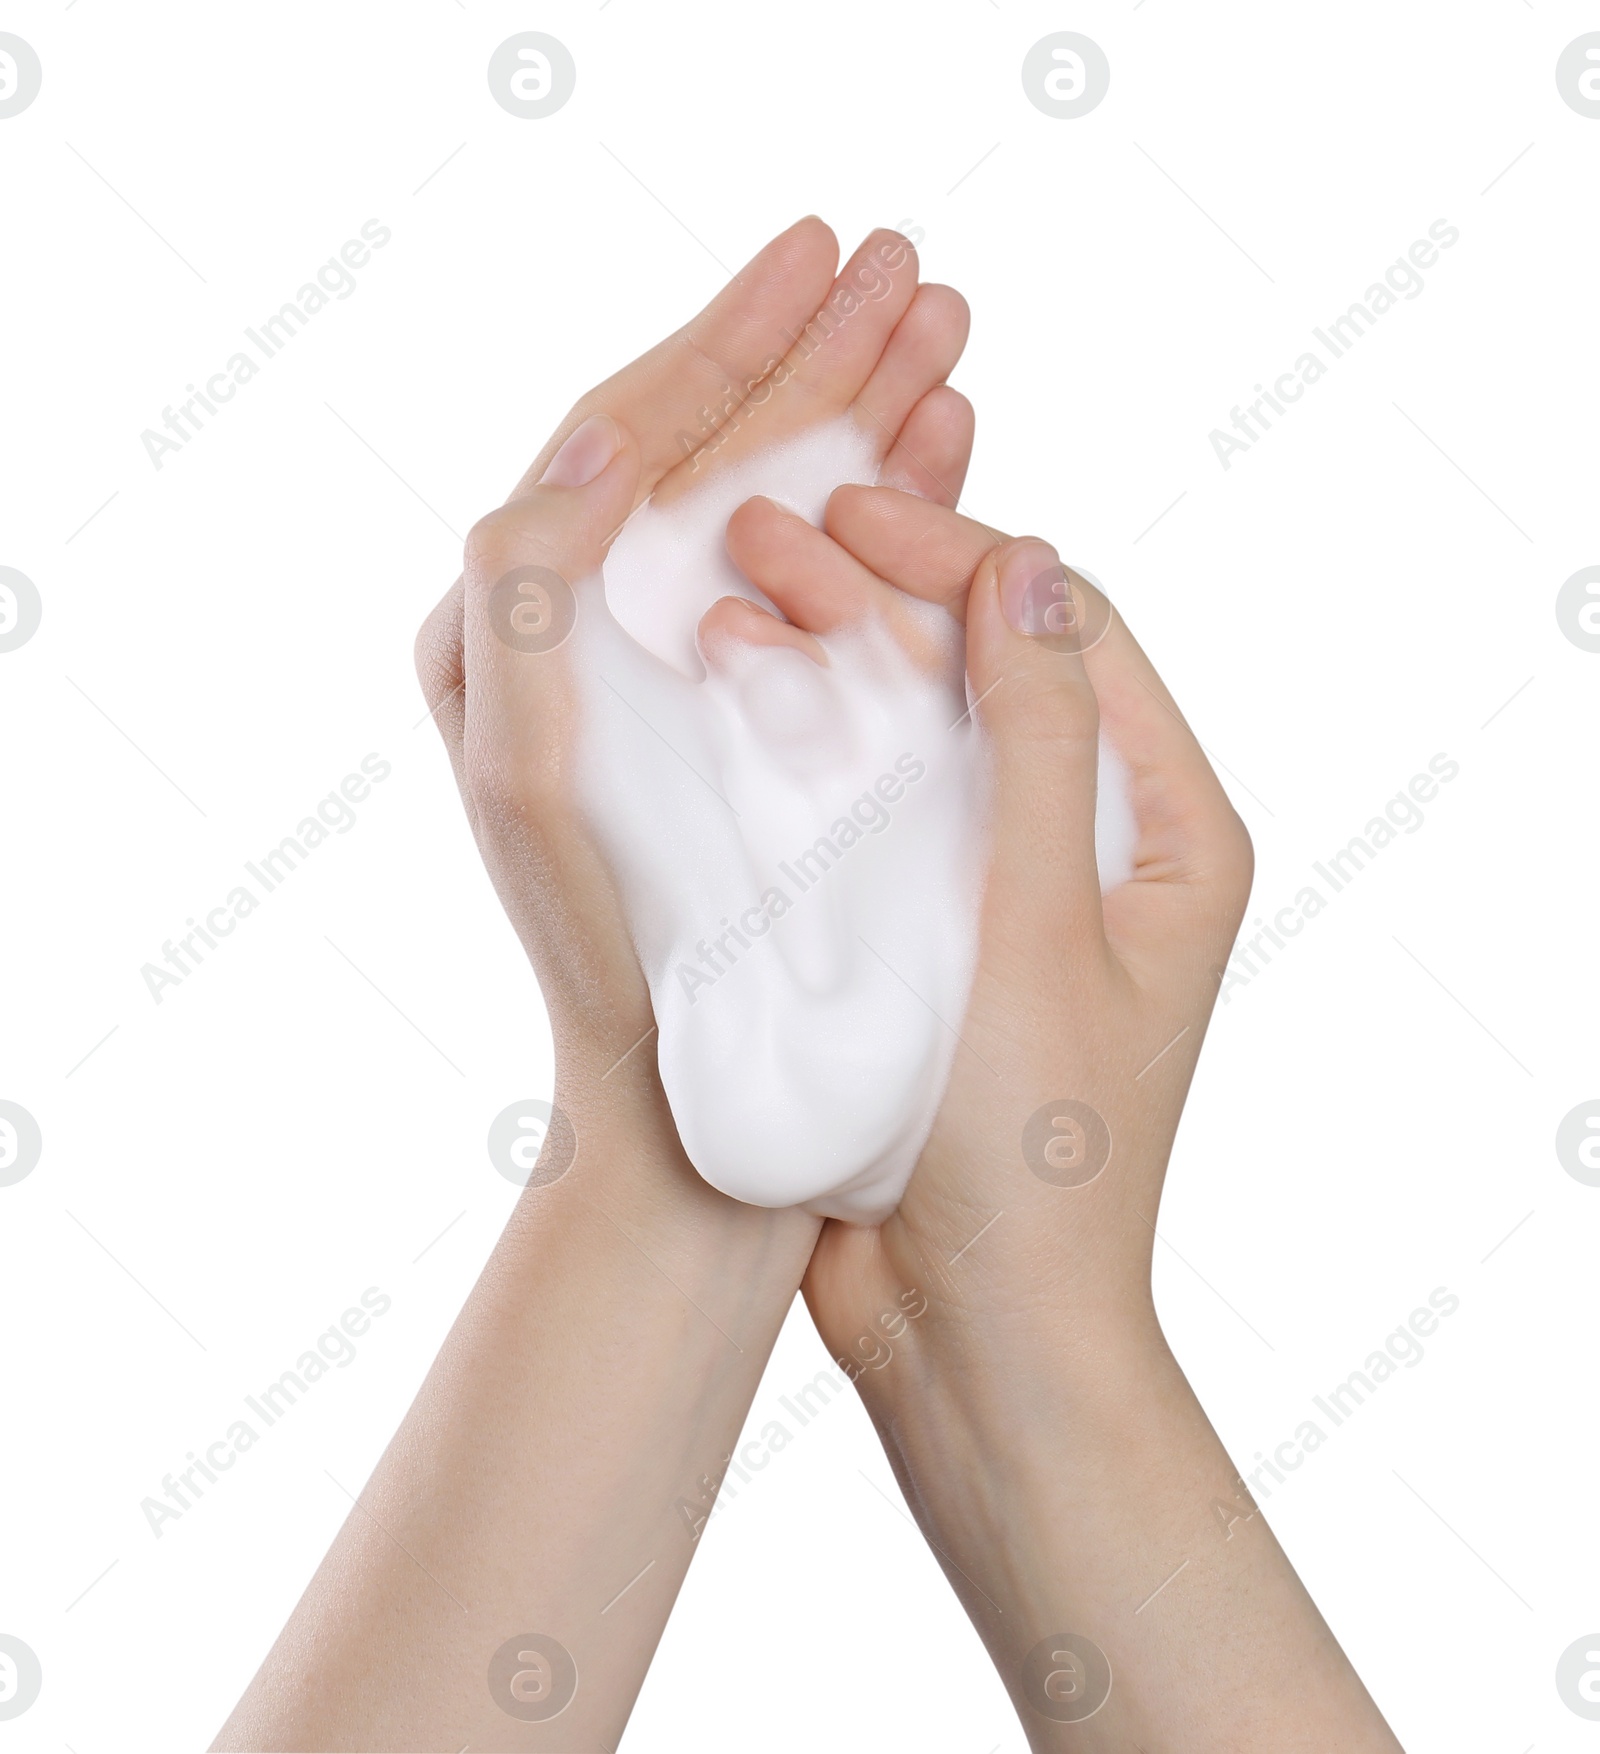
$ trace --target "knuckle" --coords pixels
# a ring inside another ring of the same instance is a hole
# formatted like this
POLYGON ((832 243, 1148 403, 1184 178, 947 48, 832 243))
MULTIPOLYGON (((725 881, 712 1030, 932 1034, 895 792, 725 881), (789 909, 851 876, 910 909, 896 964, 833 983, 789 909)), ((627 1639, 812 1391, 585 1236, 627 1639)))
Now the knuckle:
POLYGON ((421 622, 414 641, 413 662, 421 691, 438 728, 449 742, 449 716, 441 716, 441 711, 464 686, 461 638, 461 589, 459 581, 421 622))
POLYGON ((492 584, 517 565, 549 561, 549 544, 531 507, 526 500, 512 500, 484 514, 469 528, 464 547, 464 571, 466 579, 477 584, 492 584))
POLYGON ((431 704, 435 697, 435 690, 440 667, 438 658, 437 641, 432 614, 420 624, 413 643, 413 666, 425 699, 431 704))
POLYGON ((431 702, 442 688, 449 659, 449 653, 441 625, 443 604, 430 611, 420 625, 413 642, 413 659, 415 671, 426 698, 431 702))
POLYGON ((467 578, 478 578, 486 574, 495 575, 515 563, 513 556, 519 545, 519 519, 515 506, 509 503, 495 508, 478 518, 469 529, 464 546, 464 565, 467 578))
POLYGON ((1064 675, 1041 663, 1018 676, 1009 690, 1005 708, 1011 734, 1025 745, 1059 755, 1073 754, 1098 744, 1100 717, 1096 696, 1081 670, 1064 675))
POLYGON ((1220 903, 1229 915, 1243 916, 1254 878, 1254 851, 1252 837, 1232 804, 1224 804, 1211 838, 1210 864, 1214 875, 1215 890, 1220 903))

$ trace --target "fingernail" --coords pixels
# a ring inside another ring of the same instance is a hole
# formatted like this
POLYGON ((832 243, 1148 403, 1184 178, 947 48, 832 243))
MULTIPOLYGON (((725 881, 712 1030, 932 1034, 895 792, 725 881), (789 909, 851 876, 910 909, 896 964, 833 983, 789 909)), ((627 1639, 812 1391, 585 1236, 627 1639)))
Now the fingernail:
POLYGON ((621 435, 616 423, 606 415, 596 415, 587 419, 569 435, 550 462, 538 484, 562 487, 583 487, 596 479, 616 455, 621 446, 621 435))
POLYGON ((1070 634, 1077 625, 1077 611, 1066 570, 1053 549, 1040 541, 1016 546, 1004 557, 999 583, 1002 614, 1015 632, 1035 638, 1070 634))

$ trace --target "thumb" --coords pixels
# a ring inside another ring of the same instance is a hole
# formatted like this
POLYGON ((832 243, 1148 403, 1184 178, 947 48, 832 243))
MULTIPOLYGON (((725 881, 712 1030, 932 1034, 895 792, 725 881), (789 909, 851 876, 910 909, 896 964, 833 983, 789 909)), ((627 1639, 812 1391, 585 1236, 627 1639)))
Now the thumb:
POLYGON ((569 643, 581 609, 576 587, 598 570, 608 543, 632 509, 640 472, 639 446, 627 429, 609 416, 596 415, 572 432, 537 482, 473 525, 466 544, 462 613, 463 695, 461 768, 475 822, 488 817, 520 821, 528 831, 558 833, 571 812, 571 753, 580 705, 569 643))
POLYGON ((469 684, 501 670, 527 680, 540 668, 512 661, 543 656, 559 649, 573 629, 577 612, 574 586, 599 567, 607 543, 631 511, 640 471, 638 444, 614 417, 596 414, 567 438, 538 481, 474 524, 466 542, 464 633, 469 684))
POLYGON ((467 537, 463 585, 464 765, 490 793, 519 809, 560 800, 577 709, 576 682, 566 648, 581 609, 576 587, 598 570, 609 541, 631 512, 640 475, 639 445, 626 428, 609 416, 597 414, 572 432, 536 483, 475 524, 467 537))
POLYGON ((568 643, 584 607, 576 588, 598 571, 608 543, 631 511, 641 470, 637 441, 619 422, 600 414, 572 432, 537 481, 474 525, 468 537, 462 588, 463 704, 461 774, 469 812, 489 873, 532 956, 553 1014, 590 1015, 604 1037, 637 1035, 649 1003, 604 861, 587 828, 574 782, 574 751, 580 708, 579 680, 568 643))
POLYGON ((998 546, 982 560, 974 575, 967 616, 967 668, 976 716, 990 743, 994 790, 994 844, 986 910, 1031 958, 1042 946, 1102 931, 1100 887, 1094 849, 1100 713, 1082 656, 1104 630, 1090 625, 1090 616, 1107 614, 1103 599, 1061 563, 1055 548, 1036 538, 1018 538, 998 546))

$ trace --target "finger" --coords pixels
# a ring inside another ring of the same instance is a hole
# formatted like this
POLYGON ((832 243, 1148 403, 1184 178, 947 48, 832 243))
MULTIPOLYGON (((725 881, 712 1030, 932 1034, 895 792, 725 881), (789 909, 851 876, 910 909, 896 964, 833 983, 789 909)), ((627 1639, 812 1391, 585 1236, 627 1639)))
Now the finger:
MULTIPOLYGON (((1184 885, 1205 897, 1217 893, 1219 907, 1240 884, 1248 891, 1251 857, 1248 838, 1205 751, 1145 652, 1103 592, 1082 574, 1074 573, 1074 594, 1081 603, 1076 636, 1106 736, 1126 772, 1137 832, 1132 883, 1118 888, 1184 885)), ((1146 898, 1108 905, 1108 932, 1115 905, 1118 925, 1143 918, 1146 898)))
MULTIPOLYGON (((639 437, 640 462, 634 503, 646 496, 684 452, 679 436, 685 428, 709 432, 726 407, 738 400, 730 386, 755 383, 783 357, 793 331, 815 312, 832 279, 838 256, 837 239, 820 219, 809 215, 770 241, 691 322, 585 396, 563 421, 513 491, 512 500, 530 494, 558 454, 578 430, 600 415, 639 437)), ((417 667, 459 779, 465 718, 463 662, 459 646, 462 584, 460 580, 425 623, 417 642, 417 667)))
MULTIPOLYGON (((1137 828, 1133 882, 1194 884, 1225 899, 1248 890, 1249 843, 1205 752, 1125 622, 1093 583, 1075 574, 1083 601, 1082 647, 1086 674, 1095 691, 1108 740, 1126 767, 1137 828)), ((830 498, 826 529, 868 569, 903 591, 945 604, 956 614, 963 614, 969 582, 994 542, 993 531, 949 509, 881 487, 842 487, 830 498)), ((1120 885, 1107 903, 1107 930, 1131 940, 1158 927, 1148 916, 1151 897, 1124 894, 1132 885, 1120 885)))
POLYGON ((469 533, 463 582, 464 732, 473 771, 517 761, 560 765, 564 747, 547 717, 571 706, 565 638, 577 620, 575 584, 596 572, 609 538, 631 507, 641 468, 640 448, 632 434, 611 418, 597 415, 573 434, 551 461, 543 481, 478 522, 469 533), (475 736, 500 742, 475 746, 475 736))
POLYGON ((970 329, 970 310, 964 298, 949 286, 926 284, 919 286, 906 311, 892 331, 868 379, 854 399, 856 412, 888 434, 898 434, 915 405, 931 387, 944 383, 959 360, 970 329))
POLYGON ((743 647, 782 648, 797 651, 825 668, 829 660, 820 641, 800 627, 783 620, 746 598, 730 596, 719 600, 702 617, 697 632, 697 647, 708 669, 728 669, 743 647))
POLYGON ((1005 537, 991 528, 931 500, 881 485, 872 487, 843 486, 830 497, 823 525, 830 535, 876 575, 910 595, 946 606, 959 618, 965 617, 967 594, 978 565, 1005 537))
POLYGON ((468 536, 463 586, 464 715, 461 764, 473 820, 494 825, 478 839, 491 876, 531 952, 547 995, 560 994, 562 1014, 591 1017, 604 1039, 623 1038, 649 1007, 634 951, 621 920, 613 881, 584 822, 571 770, 580 709, 578 679, 564 635, 571 632, 580 606, 572 584, 593 574, 611 534, 633 504, 641 466, 640 448, 630 433, 609 418, 597 417, 597 426, 579 429, 552 460, 544 481, 475 524, 468 536))
MULTIPOLYGON (((1132 880, 1115 888, 1106 899, 1106 930, 1126 962, 1159 968, 1178 958, 1208 970, 1221 966, 1234 939, 1249 893, 1254 862, 1249 837, 1201 744, 1124 620, 1107 608, 1104 635, 1086 654, 1086 667, 1100 705, 1106 735, 1125 767, 1137 832, 1132 880)), ((1101 613, 1092 601, 1087 613, 1093 622, 1101 613)))
POLYGON ((961 393, 944 384, 936 384, 912 407, 880 472, 878 485, 913 495, 938 505, 953 508, 959 500, 974 444, 975 418, 971 403, 961 393))
MULTIPOLYGON (((795 332, 787 353, 709 443, 686 458, 678 470, 657 485, 658 503, 665 504, 762 447, 777 443, 819 423, 842 416, 866 384, 885 347, 915 295, 918 264, 914 247, 899 233, 881 229, 870 234, 846 264, 819 305, 795 332)), ((868 421, 874 453, 886 456, 895 435, 868 421)))
MULTIPOLYGON (((1153 825, 1213 819, 1225 797, 1202 749, 1149 660, 1101 591, 1076 574, 1085 606, 1085 631, 1079 645, 1115 746, 1137 775, 1149 775, 1148 814, 1153 825)), ((831 495, 826 518, 826 530, 866 568, 902 591, 957 607, 980 564, 995 544, 992 530, 947 508, 883 487, 846 486, 831 495)), ((1149 865, 1164 867, 1152 847, 1149 865)))
POLYGON ((686 452, 681 435, 708 438, 739 403, 791 350, 793 335, 815 316, 830 288, 838 258, 837 239, 824 221, 809 215, 769 242, 699 314, 679 330, 583 397, 560 425, 514 489, 514 498, 535 486, 554 454, 578 426, 595 414, 608 414, 638 437, 641 461, 639 493, 643 498, 686 452))
POLYGON ((893 615, 894 593, 841 546, 802 517, 770 499, 758 496, 743 503, 730 518, 726 534, 727 553, 742 573, 768 597, 791 623, 815 635, 836 631, 872 617, 893 615))
MULTIPOLYGON (((870 233, 845 265, 814 317, 797 338, 786 360, 794 384, 825 412, 840 414, 862 393, 918 291, 919 262, 914 246, 902 234, 885 228, 870 233)), ((893 421, 889 437, 900 422, 893 421)))
MULTIPOLYGON (((926 668, 947 669, 948 652, 925 625, 907 620, 879 579, 843 563, 835 548, 816 543, 769 500, 756 499, 736 511, 728 551, 754 583, 759 572, 785 600, 786 624, 743 598, 723 598, 703 616, 698 635, 702 658, 709 660, 730 642, 788 646, 826 663, 823 648, 804 628, 833 629, 864 613, 877 613, 890 622, 915 661, 926 668), (775 551, 780 563, 792 559, 789 542, 804 543, 809 562, 768 572, 767 553, 775 551)), ((970 456, 973 427, 971 406, 962 395, 937 384, 917 401, 901 428, 894 457, 909 458, 914 449, 924 461, 900 466, 901 477, 936 494, 942 489, 930 476, 917 472, 929 465, 958 488, 970 456)), ((963 612, 968 580, 964 578, 959 596, 963 612)))
POLYGON ((1021 966, 1036 966, 1041 947, 1077 948, 1099 938, 1103 920, 1094 840, 1100 719, 1073 623, 1082 610, 1080 582, 1061 564, 1054 548, 1036 538, 1023 538, 997 547, 979 563, 972 585, 967 624, 967 670, 976 716, 990 742, 994 788, 994 855, 985 903, 985 929, 1021 959, 1021 966))

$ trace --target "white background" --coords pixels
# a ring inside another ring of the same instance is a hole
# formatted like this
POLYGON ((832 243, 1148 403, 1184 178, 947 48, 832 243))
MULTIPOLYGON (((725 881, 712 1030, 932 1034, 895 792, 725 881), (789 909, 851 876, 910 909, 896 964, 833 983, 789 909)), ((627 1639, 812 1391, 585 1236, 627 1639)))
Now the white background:
MULTIPOLYGON (((1555 59, 1600 11, 1564 0, 1350 0, 1340 7, 926 0, 818 9, 431 0, 231 7, 13 0, 0 19, 42 58, 41 97, 0 129, 0 293, 5 305, 0 559, 38 585, 42 630, 0 663, 5 904, 0 1092, 39 1119, 43 1161, 0 1197, 0 1626, 40 1654, 45 1691, 0 1750, 163 1750, 204 1745, 256 1668, 404 1410, 516 1197, 485 1157, 487 1122, 514 1098, 550 1095, 551 1051, 536 988, 481 871, 410 669, 414 627, 457 571, 461 531, 501 497, 576 395, 686 318, 771 232, 816 209, 850 246, 875 223, 918 225, 926 276, 961 286, 976 316, 959 383, 980 411, 970 506, 1006 528, 1038 527, 1109 586, 1225 772, 1259 849, 1256 914, 1278 909, 1440 751, 1462 770, 1406 833, 1217 1014, 1163 1206, 1157 1293, 1174 1344, 1239 1464, 1280 1442, 1439 1285, 1461 1308, 1263 1507, 1407 1748, 1469 1754, 1593 1748, 1600 1735, 1556 1696, 1558 1654, 1600 1625, 1594 1410, 1600 1193, 1563 1173, 1552 1144, 1560 1117, 1600 1093, 1595 1024, 1596 656, 1564 639, 1553 610, 1561 581, 1600 560, 1596 525, 1600 127, 1559 100, 1555 59), (158 1541, 138 1506, 373 1284, 394 1303, 337 1370, 158 1541), (394 767, 330 842, 157 1007, 138 972, 372 751, 394 767), (139 438, 373 217, 394 235, 336 301, 158 473, 139 438), (1207 440, 1440 218, 1461 240, 1258 445, 1223 470, 1207 440), (518 121, 491 102, 484 69, 497 43, 530 27, 558 35, 578 62, 577 95, 551 119, 518 121), (1030 45, 1061 28, 1093 36, 1111 61, 1110 96, 1084 119, 1050 120, 1026 101, 1018 73, 1030 45)), ((638 1706, 628 1748, 1021 1752, 1023 1735, 976 1639, 911 1525, 859 1407, 836 1401, 713 1519, 638 1706)), ((758 1429, 826 1360, 797 1310, 752 1412, 758 1429)))

